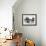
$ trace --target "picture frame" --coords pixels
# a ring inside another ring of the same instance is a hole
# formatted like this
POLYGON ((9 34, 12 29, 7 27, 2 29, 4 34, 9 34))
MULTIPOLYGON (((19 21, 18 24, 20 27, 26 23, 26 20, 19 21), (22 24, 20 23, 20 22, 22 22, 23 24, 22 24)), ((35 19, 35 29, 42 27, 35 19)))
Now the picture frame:
POLYGON ((36 26, 37 24, 37 14, 22 14, 22 26, 36 26))

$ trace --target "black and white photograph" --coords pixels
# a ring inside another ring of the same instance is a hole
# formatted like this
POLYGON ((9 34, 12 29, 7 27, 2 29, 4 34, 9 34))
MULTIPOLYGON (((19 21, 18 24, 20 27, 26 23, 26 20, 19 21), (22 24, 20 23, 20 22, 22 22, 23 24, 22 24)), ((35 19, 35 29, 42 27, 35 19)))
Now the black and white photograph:
POLYGON ((29 26, 33 26, 37 25, 37 14, 22 14, 22 25, 29 26))

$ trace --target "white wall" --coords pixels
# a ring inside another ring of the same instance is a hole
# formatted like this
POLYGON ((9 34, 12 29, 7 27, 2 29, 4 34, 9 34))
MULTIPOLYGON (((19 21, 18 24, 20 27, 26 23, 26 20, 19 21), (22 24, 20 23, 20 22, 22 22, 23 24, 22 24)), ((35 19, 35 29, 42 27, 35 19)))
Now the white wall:
POLYGON ((42 46, 46 46, 46 0, 42 0, 41 5, 41 37, 42 39, 41 38, 42 42, 42 46))
POLYGON ((21 0, 20 1, 18 0, 18 2, 17 3, 15 3, 15 5, 13 6, 14 20, 16 21, 14 23, 15 24, 15 30, 18 30, 18 32, 22 32, 23 33, 23 36, 24 38, 27 38, 35 41, 36 46, 41 46, 41 28, 40 27, 42 26, 40 24, 41 23, 41 0, 22 0, 22 2, 20 2, 21 0), (37 14, 37 26, 22 26, 22 14, 37 14), (18 3, 19 2, 19 3, 18 3))
POLYGON ((23 0, 22 3, 20 3, 21 0, 15 3, 15 5, 13 6, 13 12, 15 17, 15 22, 14 23, 15 23, 15 30, 18 30, 18 32, 22 32, 24 34, 24 37, 27 37, 28 39, 32 39, 35 40, 36 43, 35 44, 37 44, 36 46, 46 46, 46 0, 25 0, 25 1, 23 0), (34 26, 34 27, 33 26, 22 26, 22 14, 32 14, 32 13, 36 13, 37 14, 37 26, 34 26), (36 3, 35 5, 34 3, 36 3), (28 34, 28 37, 27 34, 28 34), (41 45, 38 44, 41 44, 41 45), (39 34, 37 35, 37 34, 39 34), (26 2, 27 1, 27 2, 26 2), (18 2, 19 2, 19 3, 18 2))
POLYGON ((13 4, 17 1, 15 0, 0 0, 0 27, 6 27, 10 29, 12 28, 12 8, 13 4))

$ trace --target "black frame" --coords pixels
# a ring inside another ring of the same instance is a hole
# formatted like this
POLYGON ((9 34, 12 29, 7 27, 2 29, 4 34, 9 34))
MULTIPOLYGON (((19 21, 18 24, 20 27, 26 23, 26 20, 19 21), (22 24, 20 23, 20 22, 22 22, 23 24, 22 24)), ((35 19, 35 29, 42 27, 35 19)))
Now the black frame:
POLYGON ((22 26, 36 26, 37 24, 37 14, 22 14, 22 26), (28 25, 23 24, 23 16, 26 15, 35 15, 35 24, 31 25, 30 25, 26 24, 28 25))

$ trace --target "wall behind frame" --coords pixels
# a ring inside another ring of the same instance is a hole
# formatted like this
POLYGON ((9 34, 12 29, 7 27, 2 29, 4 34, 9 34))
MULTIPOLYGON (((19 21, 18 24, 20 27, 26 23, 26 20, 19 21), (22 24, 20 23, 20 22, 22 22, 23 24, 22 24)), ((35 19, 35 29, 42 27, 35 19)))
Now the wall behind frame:
POLYGON ((22 32, 23 34, 24 39, 27 39, 25 38, 29 39, 34 40, 36 45, 37 46, 41 46, 41 24, 40 26, 41 22, 41 1, 39 0, 25 0, 21 1, 21 0, 17 2, 16 2, 14 6, 13 7, 14 18, 15 22, 14 20, 15 28, 15 30, 18 30, 18 32, 22 32), (37 14, 37 26, 22 26, 22 14, 37 14), (19 2, 19 3, 18 4, 18 2, 19 2), (21 2, 21 3, 20 4, 20 2, 21 2))

